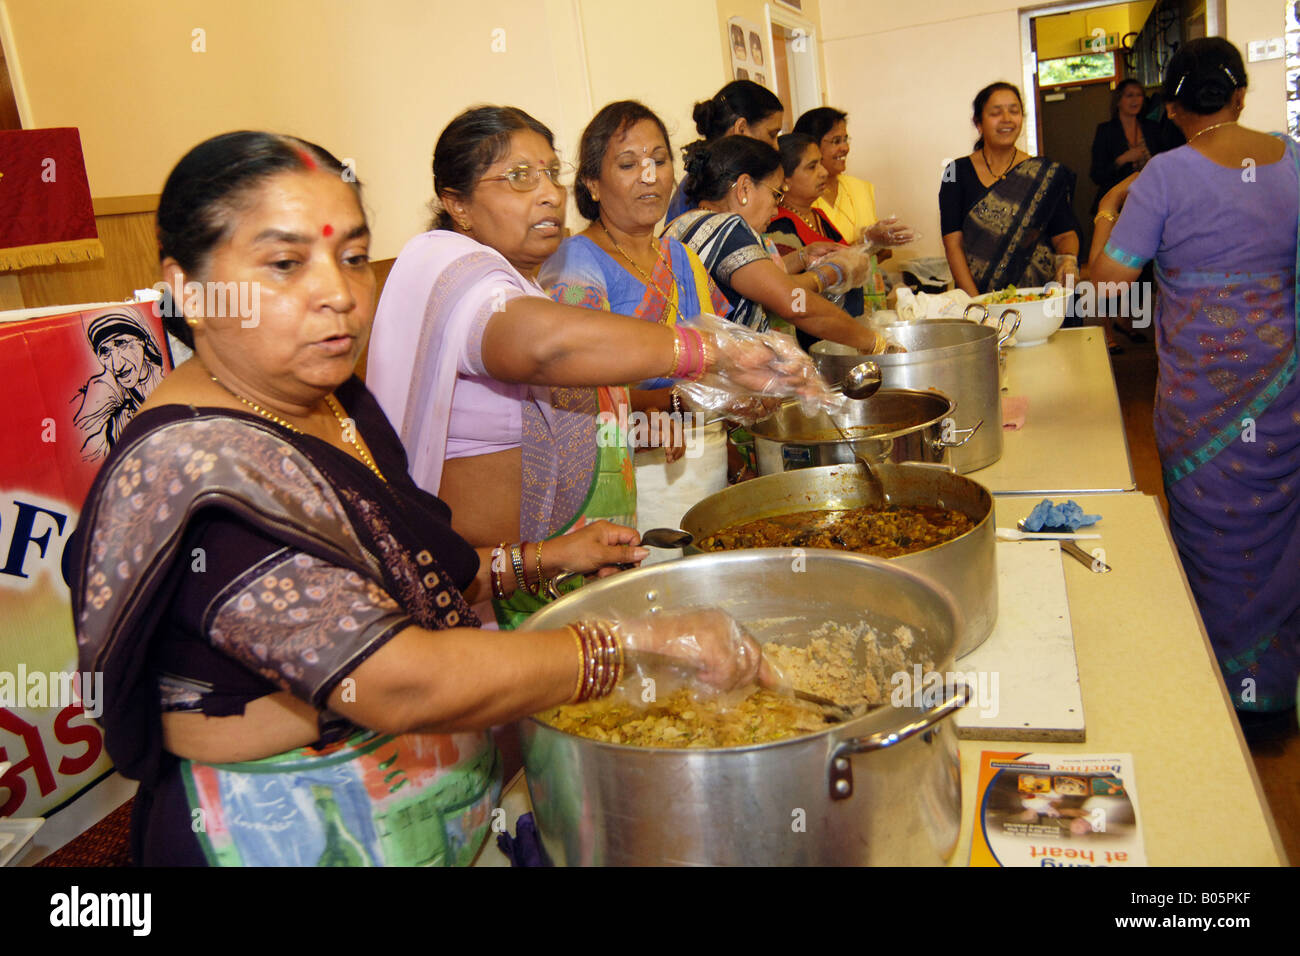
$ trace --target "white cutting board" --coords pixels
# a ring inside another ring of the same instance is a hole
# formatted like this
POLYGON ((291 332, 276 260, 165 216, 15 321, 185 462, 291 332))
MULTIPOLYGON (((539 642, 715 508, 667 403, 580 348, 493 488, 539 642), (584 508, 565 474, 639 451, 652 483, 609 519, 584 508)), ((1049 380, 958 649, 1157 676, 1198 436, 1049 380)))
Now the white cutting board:
POLYGON ((1060 548, 1056 541, 997 542, 999 609, 997 623, 985 643, 956 662, 955 670, 978 675, 977 696, 955 716, 957 737, 976 740, 1085 741, 1085 723, 1060 548))

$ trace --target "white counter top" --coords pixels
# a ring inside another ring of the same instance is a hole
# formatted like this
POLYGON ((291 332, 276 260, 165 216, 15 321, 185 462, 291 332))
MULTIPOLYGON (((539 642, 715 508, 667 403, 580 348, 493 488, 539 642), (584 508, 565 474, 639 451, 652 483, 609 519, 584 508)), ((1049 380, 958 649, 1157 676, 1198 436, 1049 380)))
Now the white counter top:
MULTIPOLYGON (((1087 739, 1081 743, 963 740, 958 745, 962 768, 963 807, 959 842, 950 863, 967 865, 975 818, 979 755, 983 750, 1094 754, 1121 752, 1133 754, 1146 856, 1152 866, 1284 866, 1287 859, 1247 748, 1232 715, 1228 696, 1155 499, 1138 493, 1080 496, 1079 502, 1087 512, 1103 515, 1095 529, 1103 538, 1086 544, 1102 548, 1112 573, 1098 575, 1066 554, 1062 558, 1083 701, 1087 716, 1087 739)), ((997 523, 1012 526, 1036 504, 1032 499, 1011 497, 996 499, 997 523)), ((512 833, 518 815, 529 808, 522 774, 514 780, 502 800, 512 833)), ((475 865, 509 865, 491 839, 475 865)), ((870 758, 856 758, 868 773, 870 758)))
POLYGON ((1004 431, 1004 452, 996 463, 966 475, 999 495, 1041 495, 1128 491, 1136 489, 1116 386, 1102 332, 1099 328, 1061 329, 1043 345, 1008 350, 1004 396, 1026 396, 1029 401, 1024 428, 1004 431))

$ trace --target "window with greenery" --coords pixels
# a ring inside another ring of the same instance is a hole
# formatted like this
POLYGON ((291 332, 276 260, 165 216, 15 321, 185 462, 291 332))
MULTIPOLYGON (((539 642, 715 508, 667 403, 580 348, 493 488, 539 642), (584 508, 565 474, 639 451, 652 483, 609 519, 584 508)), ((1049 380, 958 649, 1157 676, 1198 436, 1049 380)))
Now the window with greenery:
POLYGON ((1040 61, 1038 67, 1039 86, 1043 87, 1114 78, 1116 74, 1114 53, 1083 54, 1040 61))

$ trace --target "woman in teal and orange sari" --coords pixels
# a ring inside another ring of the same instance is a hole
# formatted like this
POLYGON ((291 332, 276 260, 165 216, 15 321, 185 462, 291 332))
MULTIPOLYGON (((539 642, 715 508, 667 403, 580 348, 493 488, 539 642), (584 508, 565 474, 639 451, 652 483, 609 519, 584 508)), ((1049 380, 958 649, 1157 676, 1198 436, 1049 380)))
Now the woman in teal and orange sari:
MULTIPOLYGON (((580 140, 576 198, 579 212, 592 223, 584 232, 564 240, 539 272, 539 281, 555 301, 634 317, 669 326, 690 323, 703 312, 725 317, 730 306, 694 253, 676 239, 655 238, 655 229, 664 214, 675 180, 666 128, 656 114, 636 101, 620 101, 605 106, 586 127, 580 140)), ((726 436, 721 423, 661 436, 663 448, 637 448, 636 474, 640 528, 675 526, 693 503, 726 486, 726 436), (672 439, 691 444, 691 459, 680 460, 683 448, 672 439)), ((648 414, 674 411, 670 380, 656 378, 631 387, 631 409, 648 414)))
MULTIPOLYGON (((769 348, 729 347, 725 333, 697 333, 550 302, 533 276, 560 243, 567 196, 551 130, 518 109, 488 106, 469 110, 454 119, 438 139, 432 165, 440 210, 432 229, 408 241, 389 275, 381 297, 368 361, 367 382, 403 440, 416 484, 450 504, 454 528, 477 548, 518 543, 507 550, 540 564, 546 575, 574 567, 566 557, 574 531, 593 527, 611 549, 635 545, 636 493, 626 422, 627 384, 677 372, 682 336, 707 336, 710 359, 741 383, 754 363, 766 367, 779 361, 769 348)), ((522 588, 486 612, 504 626, 514 626, 546 600, 537 587, 522 588)), ((624 562, 640 561, 648 552, 638 547, 624 562)))
POLYGON ((1160 291, 1154 320, 1159 371, 1155 404, 1155 428, 1175 542, 1239 718, 1247 733, 1295 725, 1295 694, 1300 665, 1300 382, 1297 376, 1297 282, 1300 221, 1300 147, 1284 136, 1274 137, 1239 126, 1247 78, 1239 51, 1221 37, 1191 40, 1170 59, 1164 84, 1170 118, 1187 137, 1187 145, 1154 156, 1141 172, 1118 184, 1100 202, 1090 265, 1091 277, 1098 282, 1132 282, 1152 259, 1160 291))

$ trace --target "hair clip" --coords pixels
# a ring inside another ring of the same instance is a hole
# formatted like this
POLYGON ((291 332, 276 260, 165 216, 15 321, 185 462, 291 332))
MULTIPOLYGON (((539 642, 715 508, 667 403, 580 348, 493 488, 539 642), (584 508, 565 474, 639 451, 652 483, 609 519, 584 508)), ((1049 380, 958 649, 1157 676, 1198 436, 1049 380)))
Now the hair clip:
POLYGON ((1184 74, 1179 80, 1174 89, 1173 96, 1177 98, 1187 78, 1187 74, 1184 74))
POLYGON ((1227 65, 1222 65, 1221 68, 1227 75, 1235 88, 1237 84, 1237 80, 1227 65))

